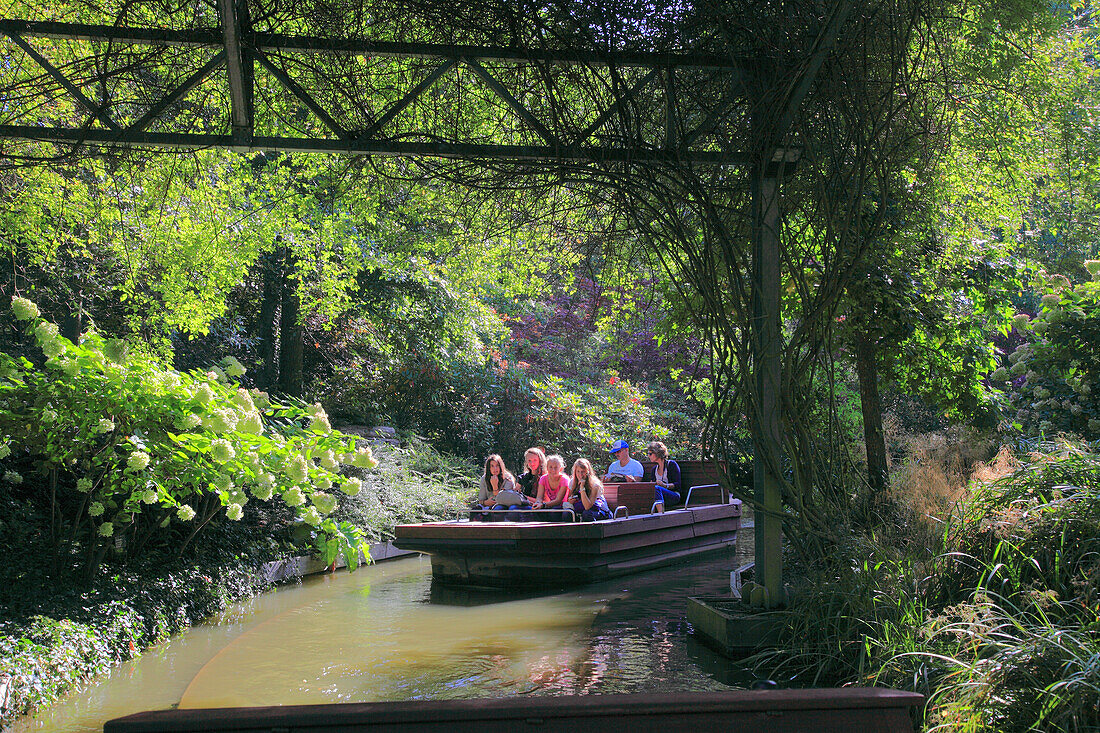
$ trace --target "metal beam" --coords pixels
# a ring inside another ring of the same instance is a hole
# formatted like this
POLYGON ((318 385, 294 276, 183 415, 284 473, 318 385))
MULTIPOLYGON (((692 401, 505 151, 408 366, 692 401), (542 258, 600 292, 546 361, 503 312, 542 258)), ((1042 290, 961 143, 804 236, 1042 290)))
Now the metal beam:
POLYGON ((144 130, 170 106, 176 102, 208 77, 210 73, 224 62, 224 52, 219 52, 203 66, 151 108, 146 113, 142 118, 128 127, 126 132, 139 132, 144 130))
POLYGON ((629 89, 621 98, 617 98, 615 103, 610 105, 584 130, 574 140, 574 145, 582 144, 587 139, 612 116, 621 109, 619 103, 629 101, 659 74, 659 69, 653 69, 629 89))
POLYGON ((333 132, 341 139, 348 139, 352 136, 334 119, 299 85, 282 69, 274 65, 263 52, 255 51, 255 58, 270 72, 293 94, 304 104, 333 132))
POLYGON ((777 123, 771 133, 773 139, 778 142, 787 131, 793 122, 794 116, 808 93, 826 57, 834 46, 841 27, 845 24, 854 4, 851 0, 843 0, 833 7, 833 13, 816 39, 813 51, 805 64, 796 84, 792 87, 783 103, 777 123))
POLYGON ((524 105, 520 102, 489 72, 474 59, 463 59, 467 66, 515 113, 522 119, 546 142, 551 146, 558 147, 560 143, 547 127, 524 105))
POLYGON ((225 52, 231 103, 231 117, 236 147, 246 146, 253 131, 253 112, 249 103, 251 96, 246 90, 244 66, 242 58, 241 29, 238 22, 236 7, 236 0, 218 0, 218 8, 222 26, 222 39, 225 52))
POLYGON ((665 117, 664 121, 665 129, 665 140, 664 147, 669 150, 676 148, 675 140, 676 134, 676 123, 675 70, 672 68, 668 68, 665 73, 665 117))
MULTIPOLYGON (((256 151, 263 150, 276 151, 388 156, 422 156, 448 158, 491 159, 516 162, 574 162, 578 163, 641 162, 685 162, 703 165, 746 165, 750 157, 742 152, 701 151, 676 152, 653 148, 609 148, 572 146, 564 147, 525 145, 496 145, 450 142, 415 142, 351 139, 345 140, 254 136, 247 150, 256 151)), ((233 136, 194 133, 116 132, 98 129, 67 129, 12 125, 0 125, 0 138, 23 139, 60 143, 147 148, 197 149, 218 147, 227 148, 240 147, 233 136)))
POLYGON ((98 105, 93 102, 77 87, 70 81, 49 61, 17 34, 6 30, 0 29, 7 35, 26 53, 88 111, 110 129, 116 131, 120 130, 119 125, 98 105))
MULTIPOLYGON (((246 46, 268 52, 298 52, 395 57, 450 59, 470 58, 487 61, 557 63, 569 65, 616 66, 620 67, 709 69, 739 72, 747 78, 753 74, 751 61, 702 52, 666 53, 529 48, 377 41, 249 32, 242 29, 238 39, 246 46)), ((12 19, 0 21, 0 32, 18 34, 23 36, 132 44, 164 45, 220 48, 226 43, 223 30, 205 28, 177 30, 12 19)))
POLYGON ((373 123, 356 137, 360 139, 371 139, 387 124, 403 111, 425 91, 429 88, 450 69, 457 64, 457 60, 449 59, 438 66, 424 79, 420 82, 401 99, 389 108, 373 123))

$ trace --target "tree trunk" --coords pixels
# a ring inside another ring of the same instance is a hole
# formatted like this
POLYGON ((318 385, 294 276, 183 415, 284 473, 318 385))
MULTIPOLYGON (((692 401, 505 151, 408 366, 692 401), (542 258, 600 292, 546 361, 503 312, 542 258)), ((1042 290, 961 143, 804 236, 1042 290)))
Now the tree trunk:
POLYGON ((300 303, 297 291, 297 284, 291 276, 296 264, 294 256, 288 252, 284 259, 281 306, 279 375, 278 386, 281 393, 295 397, 301 397, 303 390, 303 372, 304 330, 301 322, 300 303))
POLYGON ((69 340, 74 344, 78 344, 82 326, 82 291, 77 290, 71 306, 71 311, 62 320, 60 331, 61 335, 69 340))
POLYGON ((258 330, 260 341, 260 355, 262 364, 258 382, 260 387, 270 390, 277 385, 279 374, 277 328, 280 300, 280 289, 283 283, 283 276, 281 264, 284 254, 282 248, 261 256, 262 300, 260 305, 258 330))
POLYGON ((875 346, 870 339, 860 338, 855 343, 856 359, 856 367, 859 384, 865 439, 869 480, 872 490, 877 493, 886 488, 888 481, 888 467, 882 416, 881 400, 878 389, 876 351, 875 346))

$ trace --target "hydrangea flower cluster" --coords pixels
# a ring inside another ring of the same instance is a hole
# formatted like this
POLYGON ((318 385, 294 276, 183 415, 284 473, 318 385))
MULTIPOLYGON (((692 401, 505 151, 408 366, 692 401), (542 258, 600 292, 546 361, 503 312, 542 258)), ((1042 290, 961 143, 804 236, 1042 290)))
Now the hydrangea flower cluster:
POLYGON ((1100 261, 1091 261, 1099 264, 1086 266, 1094 280, 1074 286, 1064 276, 1039 273, 1038 284, 1041 289, 1035 296, 1041 307, 1034 318, 1024 312, 1012 318, 1016 332, 1028 339, 1011 352, 990 378, 994 384, 1004 385, 1013 420, 1018 429, 1030 436, 1060 432, 1074 433, 1089 439, 1100 439, 1100 405, 1093 393, 1100 380, 1100 364, 1089 362, 1091 351, 1076 343, 1077 334, 1097 332, 1100 322, 1100 261))

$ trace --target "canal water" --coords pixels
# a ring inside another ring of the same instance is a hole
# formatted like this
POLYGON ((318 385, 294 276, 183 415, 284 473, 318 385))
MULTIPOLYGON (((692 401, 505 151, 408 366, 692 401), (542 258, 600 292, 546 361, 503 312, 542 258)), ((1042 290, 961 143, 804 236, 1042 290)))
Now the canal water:
POLYGON ((156 709, 461 698, 720 690, 748 686, 753 676, 694 638, 686 619, 686 597, 729 593, 729 572, 751 558, 751 526, 742 530, 742 544, 735 550, 705 555, 684 564, 561 592, 518 595, 476 593, 444 588, 432 583, 429 558, 412 557, 345 572, 315 576, 236 605, 201 626, 188 629, 31 718, 21 720, 13 731, 99 731, 106 720, 140 711, 156 709))

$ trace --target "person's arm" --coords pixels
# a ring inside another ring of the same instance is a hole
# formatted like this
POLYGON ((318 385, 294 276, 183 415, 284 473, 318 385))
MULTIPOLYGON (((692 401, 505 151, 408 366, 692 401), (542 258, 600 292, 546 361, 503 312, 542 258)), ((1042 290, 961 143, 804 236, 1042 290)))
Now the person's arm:
POLYGON ((641 465, 637 460, 632 458, 630 462, 624 467, 622 467, 624 478, 627 482, 637 482, 642 478, 644 471, 641 465))
POLYGON ((537 481, 537 488, 536 499, 532 506, 536 509, 540 509, 544 507, 545 483, 542 476, 537 481))
POLYGON ((578 496, 580 497, 584 510, 590 510, 594 504, 594 498, 590 500, 588 491, 582 489, 578 489, 578 496))
POLYGON ((489 501, 489 487, 483 476, 480 482, 480 487, 478 500, 478 504, 482 506, 489 506, 491 505, 486 503, 489 501))

